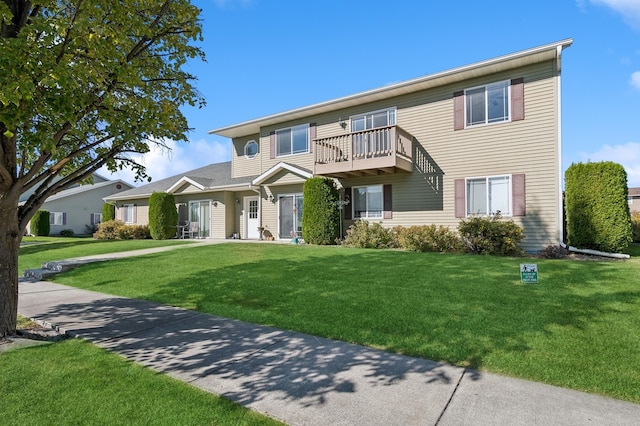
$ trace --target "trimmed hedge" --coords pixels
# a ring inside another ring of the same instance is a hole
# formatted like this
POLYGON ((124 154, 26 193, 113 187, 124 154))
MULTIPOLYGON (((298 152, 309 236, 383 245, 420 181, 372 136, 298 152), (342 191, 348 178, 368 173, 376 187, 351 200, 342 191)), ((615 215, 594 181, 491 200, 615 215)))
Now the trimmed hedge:
POLYGON ((632 241, 632 228, 628 202, 627 173, 620 164, 610 162, 572 164, 565 173, 565 189, 567 232, 568 243, 578 248, 589 249, 618 253, 623 252, 632 241))
POLYGON ((153 192, 149 200, 149 228, 151 236, 154 240, 162 240, 174 238, 176 234, 176 227, 178 220, 178 212, 175 203, 175 195, 163 192, 153 192))
POLYGON ((102 209, 102 217, 101 222, 105 222, 116 219, 115 218, 115 205, 104 203, 102 209))
POLYGON ((50 212, 46 210, 38 210, 31 219, 30 224, 30 233, 35 236, 49 236, 50 230, 50 212))
POLYGON ((339 198, 339 192, 335 185, 334 181, 327 178, 317 177, 306 180, 303 188, 304 208, 302 214, 302 237, 306 243, 322 245, 330 245, 335 244, 339 236, 340 216, 340 212, 337 205, 339 198))

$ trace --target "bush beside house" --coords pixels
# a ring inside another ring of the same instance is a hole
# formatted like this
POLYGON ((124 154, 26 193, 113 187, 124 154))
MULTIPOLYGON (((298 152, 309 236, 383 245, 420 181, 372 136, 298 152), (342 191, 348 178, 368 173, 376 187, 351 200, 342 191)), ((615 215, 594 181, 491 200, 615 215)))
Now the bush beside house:
POLYGON ((632 228, 628 202, 627 175, 622 165, 611 162, 572 164, 565 173, 565 189, 567 232, 568 243, 578 248, 589 249, 619 253, 626 249, 632 240, 632 228))
POLYGON ((339 192, 333 180, 327 178, 315 177, 306 180, 303 187, 303 191, 304 207, 302 215, 302 236, 305 242, 312 244, 325 245, 335 244, 339 236, 340 216, 340 212, 337 205, 339 198, 339 192))
POLYGON ((106 240, 118 240, 141 239, 147 239, 151 238, 149 227, 144 225, 128 225, 118 220, 110 220, 99 224, 98 229, 94 234, 92 238, 106 240))
POLYGON ((176 234, 176 226, 178 222, 178 213, 175 202, 175 195, 164 192, 153 192, 149 200, 149 228, 151 236, 154 240, 162 240, 174 238, 176 234))
POLYGON ((524 254, 520 244, 524 238, 523 229, 511 220, 505 220, 498 214, 487 217, 472 217, 461 220, 457 232, 444 226, 426 225, 405 227, 385 228, 379 223, 372 223, 363 220, 357 221, 348 229, 343 245, 351 247, 364 248, 400 248, 411 251, 424 252, 464 252, 480 254, 514 256, 519 256, 524 254))
POLYGON ((38 210, 34 215, 30 222, 30 234, 36 236, 48 236, 50 232, 50 212, 46 210, 38 210))

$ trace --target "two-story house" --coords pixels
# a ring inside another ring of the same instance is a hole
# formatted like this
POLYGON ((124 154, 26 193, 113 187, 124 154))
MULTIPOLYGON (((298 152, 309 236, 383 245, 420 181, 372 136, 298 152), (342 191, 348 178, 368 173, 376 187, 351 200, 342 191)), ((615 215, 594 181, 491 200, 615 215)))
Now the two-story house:
POLYGON ((300 232, 304 202, 302 193, 305 180, 315 175, 334 178, 343 191, 345 227, 355 220, 379 221, 385 226, 433 224, 455 228, 461 219, 470 215, 487 215, 499 211, 505 218, 513 218, 526 232, 525 249, 535 251, 558 242, 562 235, 561 160, 561 58, 564 49, 572 44, 572 39, 557 42, 364 92, 212 130, 209 133, 231 138, 232 162, 213 165, 118 194, 106 200, 116 204, 122 218, 144 224, 148 197, 153 190, 174 192, 183 221, 200 221, 200 236, 224 238, 236 234, 243 238, 260 238, 259 227, 276 238, 288 239, 300 232))

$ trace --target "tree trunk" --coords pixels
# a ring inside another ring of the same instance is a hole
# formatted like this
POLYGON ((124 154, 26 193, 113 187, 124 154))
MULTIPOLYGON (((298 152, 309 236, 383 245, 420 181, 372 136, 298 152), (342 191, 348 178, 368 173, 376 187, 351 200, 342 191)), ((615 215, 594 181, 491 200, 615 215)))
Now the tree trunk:
POLYGON ((22 231, 19 230, 18 219, 18 199, 0 198, 0 337, 11 335, 15 334, 17 321, 18 297, 18 259, 20 244, 22 237, 22 231))

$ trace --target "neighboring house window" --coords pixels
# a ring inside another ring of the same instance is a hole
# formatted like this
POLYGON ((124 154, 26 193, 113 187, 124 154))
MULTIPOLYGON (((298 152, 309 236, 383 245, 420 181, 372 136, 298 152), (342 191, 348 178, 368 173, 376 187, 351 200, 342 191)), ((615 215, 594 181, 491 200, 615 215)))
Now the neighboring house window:
POLYGON ((351 131, 354 132, 376 128, 381 127, 391 126, 396 124, 396 108, 388 108, 390 109, 381 110, 358 115, 351 117, 351 131))
POLYGON ((509 121, 510 115, 509 95, 510 85, 509 80, 497 83, 465 90, 465 102, 466 126, 470 126, 500 122, 509 121))
POLYGON ((496 176, 492 177, 467 179, 467 215, 481 215, 494 214, 499 211, 502 216, 511 216, 511 183, 510 176, 496 176))
POLYGON ((373 218, 382 218, 383 206, 383 185, 371 185, 373 186, 354 187, 352 191, 353 197, 353 217, 366 219, 373 218))
POLYGON ((135 221, 135 206, 132 204, 124 204, 122 208, 122 218, 123 222, 128 223, 134 223, 135 221))
POLYGON ((259 149, 259 147, 256 141, 252 140, 247 142, 244 148, 244 153, 246 158, 250 159, 254 158, 257 154, 259 149))
POLYGON ((50 212, 50 225, 66 225, 66 213, 62 212, 50 212))
POLYGON ((91 213, 90 218, 90 223, 95 226, 100 224, 102 221, 102 214, 100 213, 91 213))
POLYGON ((307 124, 301 125, 289 128, 277 130, 275 133, 276 145, 276 156, 282 156, 309 152, 309 125, 307 124))

